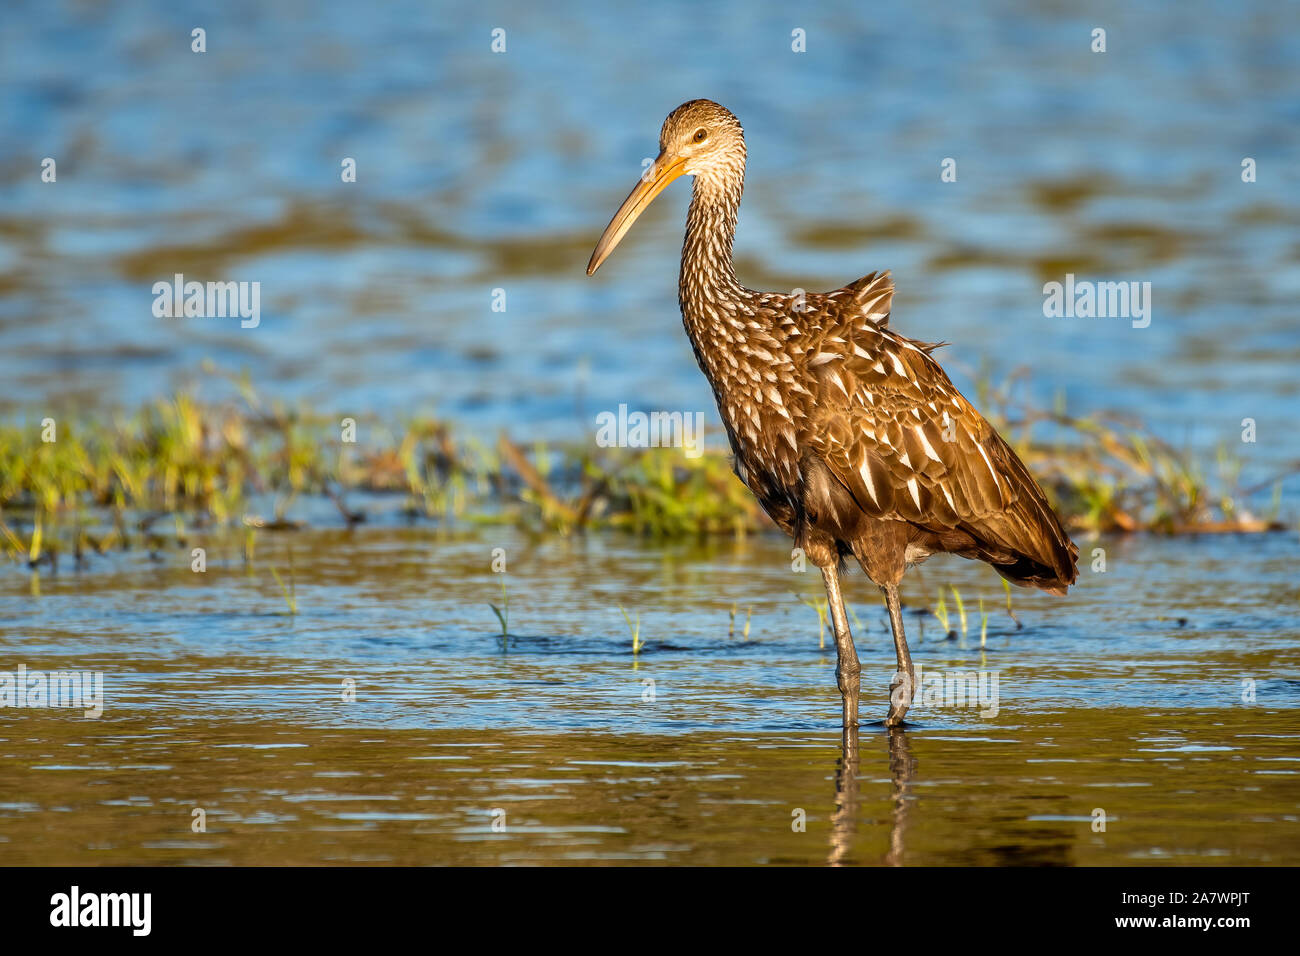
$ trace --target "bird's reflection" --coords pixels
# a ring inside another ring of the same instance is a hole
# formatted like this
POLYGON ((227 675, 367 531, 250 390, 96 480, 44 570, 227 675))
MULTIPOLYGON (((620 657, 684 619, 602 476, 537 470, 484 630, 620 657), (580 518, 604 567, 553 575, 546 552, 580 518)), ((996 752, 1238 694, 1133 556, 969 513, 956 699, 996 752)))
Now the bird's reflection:
POLYGON ((911 807, 914 802, 911 790, 916 761, 913 757, 907 732, 903 727, 889 729, 889 761, 892 781, 890 847, 884 858, 885 865, 897 866, 902 865, 905 845, 905 836, 911 807))
POLYGON ((845 726, 842 732, 842 748, 835 775, 835 806, 831 821, 831 846, 828 862, 832 866, 843 865, 851 850, 857 822, 859 747, 859 734, 857 726, 845 726))
MULTIPOLYGON (((838 866, 851 862, 851 852, 857 828, 859 796, 858 776, 860 763, 859 732, 857 727, 845 727, 842 733, 842 745, 835 776, 835 808, 832 814, 829 865, 838 866)), ((905 850, 905 839, 911 807, 914 801, 911 790, 916 764, 911 749, 907 730, 903 727, 887 728, 889 766, 892 783, 889 847, 883 859, 884 865, 902 866, 905 850)))

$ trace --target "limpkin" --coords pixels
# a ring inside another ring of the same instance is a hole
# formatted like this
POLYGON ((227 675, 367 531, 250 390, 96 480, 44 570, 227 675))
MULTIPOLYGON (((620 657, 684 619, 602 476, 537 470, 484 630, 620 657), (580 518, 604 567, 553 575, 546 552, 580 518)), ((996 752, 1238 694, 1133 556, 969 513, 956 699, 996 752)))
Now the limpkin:
POLYGON ((661 126, 659 154, 616 213, 593 251, 586 273, 593 274, 657 195, 681 174, 694 176, 679 277, 679 305, 698 362, 712 387, 734 457, 734 471, 772 519, 822 572, 837 646, 837 673, 845 727, 856 727, 860 667, 842 599, 839 576, 851 556, 884 593, 897 657, 885 726, 901 726, 915 690, 915 675, 904 632, 898 587, 906 568, 940 552, 985 561, 1010 582, 1061 595, 1076 580, 1078 552, 1040 488, 1016 454, 951 382, 931 353, 939 346, 909 339, 888 327, 894 285, 888 272, 872 273, 832 293, 787 294, 751 291, 740 284, 733 269, 732 250, 747 158, 743 127, 731 112, 710 100, 693 100, 676 108, 661 126))

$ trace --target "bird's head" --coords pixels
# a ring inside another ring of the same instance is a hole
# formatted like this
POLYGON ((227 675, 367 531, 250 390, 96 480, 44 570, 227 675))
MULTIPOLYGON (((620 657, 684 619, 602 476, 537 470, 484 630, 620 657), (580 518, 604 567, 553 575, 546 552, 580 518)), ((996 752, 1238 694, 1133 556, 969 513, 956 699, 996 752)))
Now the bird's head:
POLYGON ((660 133, 660 152, 654 162, 647 167, 636 186, 616 213, 599 240, 587 267, 587 274, 592 275, 612 252, 638 217, 668 184, 683 175, 692 175, 701 180, 724 187, 730 182, 742 182, 746 155, 743 129, 735 116, 729 110, 710 100, 700 99, 686 102, 671 112, 665 120, 660 133))

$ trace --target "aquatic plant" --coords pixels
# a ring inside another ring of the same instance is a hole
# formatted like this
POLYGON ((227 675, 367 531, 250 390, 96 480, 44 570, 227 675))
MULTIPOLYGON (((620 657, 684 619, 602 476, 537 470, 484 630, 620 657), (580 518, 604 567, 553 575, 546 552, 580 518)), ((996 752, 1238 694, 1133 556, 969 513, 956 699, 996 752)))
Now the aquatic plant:
MULTIPOLYGON (((735 631, 735 623, 738 607, 737 603, 733 603, 730 613, 730 623, 728 637, 730 638, 734 637, 735 631)), ((752 615, 752 606, 747 611, 742 635, 743 639, 748 639, 750 631, 750 626, 752 615)))
POLYGON ((271 572, 280 588, 283 597, 286 603, 288 616, 292 617, 297 615, 298 611, 296 596, 296 579, 294 571, 293 554, 292 549, 288 550, 289 585, 286 586, 277 569, 272 565, 271 572))
POLYGON ((627 623, 632 639, 632 649, 634 655, 638 654, 641 649, 645 647, 645 643, 641 641, 639 636, 640 620, 638 611, 634 622, 625 609, 620 604, 620 609, 627 623))
MULTIPOLYGON (((458 438, 447 423, 421 416, 393 425, 355 415, 363 441, 343 442, 337 416, 261 400, 248 378, 212 372, 209 387, 233 391, 233 398, 204 403, 187 392, 149 403, 130 415, 94 413, 76 419, 0 422, 0 551, 12 561, 57 569, 61 553, 71 552, 79 565, 90 556, 143 545, 158 553, 179 540, 242 525, 273 531, 302 525, 293 515, 305 497, 329 500, 349 528, 367 518, 346 501, 350 493, 403 496, 403 512, 413 519, 512 524, 570 534, 597 527, 656 537, 746 535, 772 527, 719 449, 689 458, 676 448, 597 448, 589 444, 520 447, 504 434, 491 446, 472 436, 458 438), (270 502, 271 515, 260 515, 254 502, 270 502), (173 525, 169 535, 152 527, 162 519, 173 525)), ((1280 481, 1300 471, 1300 462, 1250 487, 1240 488, 1241 460, 1220 447, 1210 481, 1207 467, 1170 447, 1134 421, 1115 415, 1071 416, 1060 401, 1049 410, 1023 408, 1010 399, 1015 374, 993 386, 981 381, 985 414, 1006 435, 1075 531, 1183 533, 1206 531, 1263 531, 1282 527, 1280 481), (1257 517, 1248 504, 1263 492, 1272 494, 1271 517, 1257 517)), ((246 536, 245 561, 252 562, 252 534, 246 536)))
POLYGON ((501 584, 502 598, 500 607, 493 603, 489 602, 489 606, 498 619, 501 630, 499 640, 503 651, 508 649, 509 631, 508 626, 509 604, 505 578, 502 574, 501 584))
POLYGON ((819 624, 818 632, 819 638, 819 649, 825 649, 825 635, 827 627, 828 602, 825 598, 817 599, 808 599, 795 594, 796 598, 805 605, 811 608, 817 613, 819 624))
POLYGON ((940 588, 938 594, 938 601, 932 612, 934 616, 939 623, 942 631, 946 638, 951 639, 955 639, 957 635, 955 631, 950 627, 950 619, 944 596, 943 589, 940 588))
POLYGON ((1018 631, 1024 626, 1015 613, 1012 607, 1012 593, 1010 584, 1006 579, 1002 579, 1002 585, 1005 593, 1006 605, 1006 612, 1015 624, 1018 631))
POLYGON ((962 598, 957 588, 953 585, 951 589, 957 608, 961 630, 961 636, 964 640, 968 632, 967 621, 967 617, 962 598))

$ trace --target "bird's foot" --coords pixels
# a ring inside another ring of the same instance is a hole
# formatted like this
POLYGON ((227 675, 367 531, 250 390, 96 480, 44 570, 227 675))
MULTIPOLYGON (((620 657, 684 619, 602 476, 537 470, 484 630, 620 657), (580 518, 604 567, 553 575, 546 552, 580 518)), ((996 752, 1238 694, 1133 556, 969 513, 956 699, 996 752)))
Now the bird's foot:
POLYGON ((915 678, 909 663, 908 668, 897 673, 890 686, 890 707, 884 724, 888 728, 904 726, 904 718, 912 703, 915 684, 915 678))

